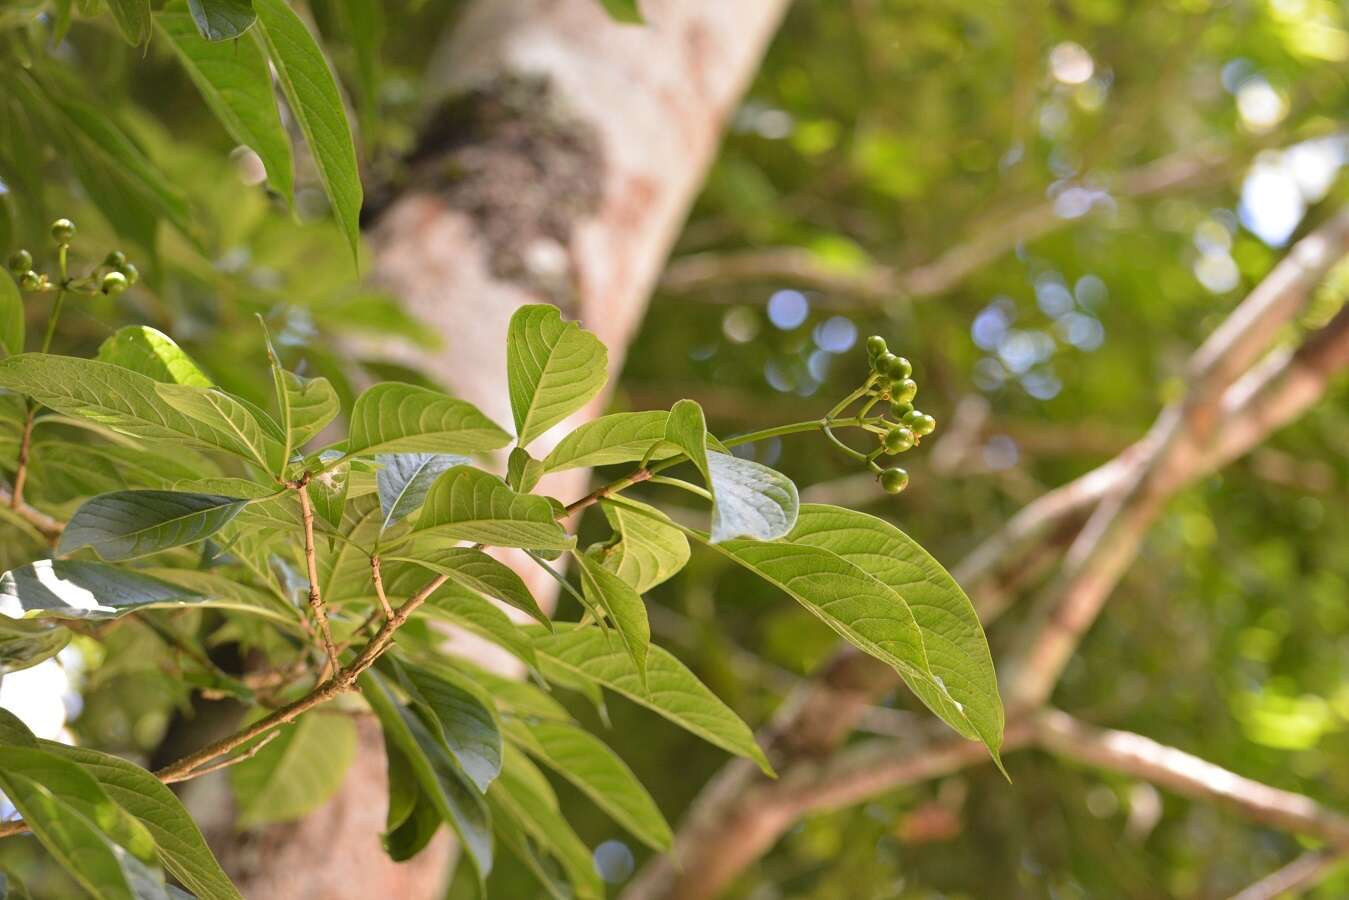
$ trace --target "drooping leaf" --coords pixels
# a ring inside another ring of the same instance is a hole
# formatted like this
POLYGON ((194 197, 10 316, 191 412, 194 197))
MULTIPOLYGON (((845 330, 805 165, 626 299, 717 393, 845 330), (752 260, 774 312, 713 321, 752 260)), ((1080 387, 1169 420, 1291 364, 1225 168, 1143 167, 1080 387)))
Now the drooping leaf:
POLYGON ((491 545, 546 550, 569 550, 574 541, 555 519, 555 510, 546 498, 517 493, 495 476, 481 470, 466 466, 455 466, 443 473, 429 491, 414 530, 452 540, 479 542, 491 545))
POLYGON ((604 551, 603 564, 642 594, 671 577, 683 568, 690 558, 690 548, 685 534, 654 507, 624 498, 621 504, 602 500, 600 507, 620 540, 604 551))
MULTIPOLYGON (((233 139, 255 151, 264 164, 269 182, 289 202, 293 202, 293 165, 290 141, 280 119, 266 59, 254 42, 216 43, 200 36, 200 21, 190 14, 181 0, 173 0, 155 17, 161 33, 177 54, 187 73, 211 110, 233 139)), ((217 8, 244 4, 245 0, 200 0, 217 8)), ((254 16, 250 2, 248 9, 250 26, 254 16)))
POLYGON ((125 326, 110 336, 99 346, 95 359, 119 366, 144 375, 157 382, 185 385, 208 389, 214 385, 194 361, 169 337, 156 329, 146 326, 125 326))
POLYGON ((607 350, 599 340, 574 322, 563 322, 559 309, 549 305, 526 305, 516 310, 510 321, 507 338, 507 370, 511 403, 519 446, 526 446, 554 425, 580 409, 602 389, 607 379, 607 350))
POLYGON ((607 638, 599 629, 557 624, 555 633, 550 634, 535 626, 528 627, 545 674, 559 669, 569 674, 607 687, 652 710, 703 739, 732 753, 752 759, 766 772, 771 773, 771 767, 747 725, 674 657, 657 646, 650 646, 647 661, 647 689, 643 687, 631 658, 619 643, 607 638))
POLYGON ((579 900, 601 900, 605 895, 604 885, 593 863, 591 849, 585 845, 559 811, 546 779, 522 753, 510 747, 502 775, 489 791, 488 798, 497 820, 509 820, 560 863, 579 900))
POLYGON ((385 382, 372 387, 358 397, 352 409, 348 450, 354 456, 393 453, 434 453, 467 454, 497 450, 510 442, 510 436, 471 404, 429 389, 396 382, 385 382))
POLYGON ((650 454, 652 459, 664 459, 680 451, 672 445, 663 444, 669 413, 662 411, 616 413, 600 417, 580 426, 562 439, 543 461, 545 472, 551 472, 574 468, 590 467, 638 461, 650 454), (652 446, 658 448, 651 454, 652 446))
POLYGON ((787 541, 824 549, 849 561, 902 596, 908 604, 921 631, 930 668, 950 697, 935 697, 933 702, 954 701, 968 726, 957 728, 962 734, 984 742, 996 756, 1002 741, 1004 718, 994 667, 984 633, 970 600, 943 567, 916 542, 888 522, 860 512, 832 506, 809 504, 803 506, 796 526, 787 541))
POLYGON ((137 609, 196 605, 257 611, 247 604, 227 596, 211 597, 161 579, 118 567, 95 562, 38 560, 0 575, 0 614, 14 619, 45 615, 70 618, 111 618, 137 609))
POLYGON ((110 798, 142 823, 153 838, 157 857, 164 868, 187 887, 200 900, 240 900, 239 894, 219 865, 190 815, 172 791, 151 773, 121 758, 90 749, 43 741, 41 745, 43 749, 74 762, 95 778, 110 798))
POLYGON ((544 472, 543 462, 535 459, 522 447, 514 447, 509 454, 506 481, 514 490, 524 493, 529 493, 536 487, 544 472))
POLYGON ((238 810, 238 824, 242 827, 300 819, 324 803, 338 791, 355 756, 357 736, 354 722, 345 715, 313 710, 279 729, 279 734, 252 757, 230 767, 231 781, 238 810))
POLYGON ((670 849, 673 837, 669 825, 649 794, 625 763, 603 741, 576 725, 544 719, 526 717, 512 721, 508 734, 531 755, 573 784, 613 818, 646 844, 659 852, 670 849))
POLYGON ((239 37, 251 27, 256 19, 251 0, 187 0, 192 17, 201 37, 209 41, 223 41, 239 37))
POLYGON ((155 390, 160 399, 180 413, 206 426, 220 447, 236 454, 272 474, 278 474, 285 461, 283 445, 273 436, 279 429, 274 422, 265 422, 266 414, 247 405, 238 398, 218 389, 158 383, 155 390))
POLYGON ((428 664, 422 665, 400 662, 391 665, 398 673, 400 684, 415 704, 423 709, 434 736, 439 737, 455 762, 480 792, 484 792, 501 771, 502 751, 501 727, 494 704, 488 695, 452 667, 428 664))
POLYGON ((108 493, 90 499, 78 508, 62 533, 58 550, 64 555, 89 546, 103 559, 112 561, 130 559, 202 540, 221 528, 237 515, 247 503, 244 499, 207 494, 153 490, 133 490, 108 493))
POLYGON ((124 37, 132 45, 140 45, 149 39, 151 28, 151 12, 149 0, 107 0, 108 6, 124 37))
POLYGON ((387 774, 390 796, 386 820, 386 830, 381 839, 386 852, 393 861, 406 861, 424 849, 444 822, 435 805, 421 789, 411 765, 396 747, 386 746, 387 774))
POLYGON ((520 630, 497 606, 461 585, 449 584, 431 596, 423 608, 427 614, 447 621, 502 647, 537 672, 539 665, 531 642, 520 630))
POLYGON ((551 622, 539 606, 522 579, 514 570, 480 550, 464 547, 444 547, 440 548, 419 548, 415 556, 401 557, 402 561, 419 566, 446 577, 472 591, 492 597, 523 611, 550 628, 551 622))
POLYGON ((25 317, 22 297, 15 282, 7 271, 0 271, 0 356, 14 356, 23 352, 25 333, 25 317))
POLYGON ((485 879, 493 865, 493 846, 490 816, 482 798, 458 771, 445 751, 416 716, 398 702, 381 676, 367 669, 359 678, 361 692, 381 722, 387 754, 400 754, 406 761, 422 790, 434 805, 443 821, 450 825, 459 836, 480 880, 485 879))
POLYGON ((699 471, 709 490, 714 490, 712 483, 706 448, 707 432, 703 409, 694 401, 685 399, 677 402, 668 415, 665 433, 665 440, 677 447, 679 451, 686 455, 699 471))
POLYGON ((590 607, 602 610, 617 631, 632 660, 642 686, 647 688, 646 665, 650 640, 650 628, 644 603, 640 595, 628 583, 586 554, 576 553, 584 595, 590 607))
POLYGON ((784 537, 796 523, 799 507, 799 498, 796 486, 790 479, 768 466, 726 454, 713 452, 707 455, 714 502, 711 535, 712 542, 721 542, 739 537, 770 541, 784 537))
POLYGON ((445 471, 454 466, 467 464, 472 461, 467 457, 452 454, 403 453, 378 455, 375 462, 380 466, 377 476, 377 487, 384 518, 384 529, 405 518, 420 508, 434 481, 445 471))
POLYGON ((55 656, 68 644, 73 635, 67 628, 51 623, 33 622, 9 618, 8 605, 4 616, 0 616, 0 675, 28 668, 55 656))
POLYGON ((118 900, 140 900, 144 895, 137 890, 140 880, 148 877, 152 886, 155 874, 136 858, 151 858, 154 843, 147 830, 110 799, 95 779, 76 764, 38 747, 4 746, 0 748, 0 787, 42 844, 80 884, 97 897, 118 900))
POLYGON ((338 225, 347 237, 354 257, 359 253, 359 215, 363 198, 354 145, 337 83, 321 49, 303 21, 283 0, 252 0, 258 24, 251 30, 267 51, 291 110, 305 137, 338 225))

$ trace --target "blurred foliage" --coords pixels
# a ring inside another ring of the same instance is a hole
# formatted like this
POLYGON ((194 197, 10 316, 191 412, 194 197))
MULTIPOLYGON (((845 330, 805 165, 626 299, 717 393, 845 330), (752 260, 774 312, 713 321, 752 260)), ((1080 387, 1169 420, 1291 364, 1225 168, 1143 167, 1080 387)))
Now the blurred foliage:
MULTIPOLYGON (((1344 178, 1349 15, 1333 0, 1080 0, 1026 4, 901 0, 800 1, 791 10, 731 128, 674 254, 796 245, 839 272, 921 265, 979 236, 1005 233, 1020 212, 1048 206, 1060 226, 1003 254, 939 297, 878 302, 767 278, 656 298, 619 384, 616 408, 664 408, 685 395, 705 402, 712 428, 724 433, 823 409, 864 374, 849 337, 878 331, 914 363, 924 407, 946 422, 963 396, 980 393, 992 406, 992 428, 956 472, 932 472, 929 448, 910 455, 913 486, 898 499, 875 490, 869 510, 892 519, 950 565, 1037 493, 1085 471, 1142 430, 1179 390, 1185 357, 1279 258, 1286 245, 1349 198, 1344 178), (1121 173, 1202 148, 1215 154, 1207 179, 1144 199, 1119 191, 1121 173)), ((1349 392, 1342 381, 1317 408, 1255 455, 1190 488, 1173 502, 1062 681, 1054 702, 1092 721, 1141 732, 1251 777, 1349 808, 1349 455, 1349 392)), ((800 823, 732 892, 746 899, 1225 896, 1297 854, 1298 840, 1126 779, 1069 766, 1035 752, 1008 756, 1012 785, 984 768, 800 823)), ((303 158, 294 214, 256 183, 161 41, 133 50, 78 10, 57 57, 87 101, 112 111, 150 158, 185 186, 198 244, 161 225, 143 287, 71 312, 60 349, 87 353, 123 321, 148 321, 173 335, 232 391, 261 399, 269 385, 239 380, 266 367, 233 364, 260 355, 252 313, 260 311, 302 365, 347 387, 390 372, 345 339, 418 332, 389 299, 363 289, 353 267, 312 265, 347 252, 303 158), (240 179, 219 177, 232 154, 240 179)), ((721 559, 698 553, 686 571, 653 592, 653 632, 749 721, 760 723, 834 645, 829 631, 721 559)), ((310 5, 358 110, 368 194, 396 179, 398 154, 412 145, 425 100, 418 77, 459 3, 388 3, 384 26, 363 28, 351 15, 369 6, 325 0, 310 5)), ((79 735, 117 751, 149 753, 186 695, 164 641, 146 630, 122 629, 119 640, 142 642, 115 668, 89 661, 79 735)), ((93 246, 112 246, 113 229, 74 180, 67 149, 48 144, 28 182, 13 173, 20 126, 6 120, 0 146, 0 248, 38 244, 51 210, 71 211, 93 246)), ((631 763, 673 822, 725 756, 617 698, 607 707, 608 740, 631 763)), ((853 470, 814 440, 756 446, 755 453, 805 485, 832 485, 853 470)), ((605 872, 622 877, 644 854, 568 785, 556 784, 584 839, 605 849, 605 872)), ((1323 321, 1343 302, 1349 276, 1328 284, 1304 325, 1323 321)), ((996 654, 1021 621, 1022 602, 990 631, 996 654)), ((1327 881, 1314 896, 1345 896, 1349 873, 1327 881)), ((503 865, 493 884, 509 897, 518 874, 503 865)), ((48 41, 51 23, 33 19, 29 40, 48 41)), ((596 710, 576 708, 588 726, 604 727, 596 710)), ((918 709, 910 695, 898 695, 897 711, 918 709)))

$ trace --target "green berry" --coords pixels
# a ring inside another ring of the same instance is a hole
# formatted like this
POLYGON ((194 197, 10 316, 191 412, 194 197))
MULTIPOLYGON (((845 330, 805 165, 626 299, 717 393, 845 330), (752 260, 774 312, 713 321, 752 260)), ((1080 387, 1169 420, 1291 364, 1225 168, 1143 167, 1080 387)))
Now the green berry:
POLYGON ((936 423, 934 418, 917 410, 914 410, 904 416, 903 422, 917 435, 924 436, 931 434, 936 429, 936 423))
POLYGON ((883 337, 879 335, 873 335, 867 338, 866 344, 867 352, 872 358, 876 358, 887 352, 887 343, 883 337))
POLYGON ((38 289, 40 285, 40 279, 37 272, 30 270, 21 275, 19 281, 20 288, 26 291, 33 291, 38 289))
POLYGON ((109 252, 105 258, 104 265, 109 268, 120 271, 127 265, 127 258, 124 252, 117 250, 109 252))
POLYGON ((127 262, 120 269, 121 273, 125 275, 128 285, 132 285, 136 284, 139 278, 139 272, 137 268, 134 264, 127 262))
POLYGON ((903 421, 904 416, 913 411, 914 407, 911 402, 896 402, 892 401, 890 404, 890 412, 893 418, 903 421))
POLYGON ((893 356, 886 373, 893 379, 900 380, 908 378, 912 372, 912 365, 905 357, 893 356))
POLYGON ((32 269, 33 259, 29 252, 21 249, 12 254, 8 259, 8 269, 16 276, 20 276, 28 271, 32 269))
POLYGON ((902 403, 910 403, 915 398, 917 391, 917 384, 911 379, 906 378, 901 380, 897 380, 891 389, 891 398, 893 402, 902 403))
POLYGON ((65 218, 60 218, 53 222, 51 226, 51 234, 58 244, 66 245, 70 243, 75 235, 76 231, 74 223, 65 218))
POLYGON ((885 470, 880 477, 881 484, 886 493, 897 494, 901 492, 907 487, 909 480, 908 474, 904 469, 896 467, 885 470))
POLYGON ((885 351, 874 358, 874 366, 876 371, 883 375, 889 376, 891 366, 897 357, 888 351, 885 351))
POLYGON ((103 293, 111 296, 115 296, 125 291, 129 285, 127 277, 120 272, 115 271, 104 274, 102 281, 102 289, 103 293))
POLYGON ((892 454, 901 453, 910 449, 914 443, 915 437, 910 428, 900 425, 890 430, 883 436, 882 441, 887 453, 892 454))

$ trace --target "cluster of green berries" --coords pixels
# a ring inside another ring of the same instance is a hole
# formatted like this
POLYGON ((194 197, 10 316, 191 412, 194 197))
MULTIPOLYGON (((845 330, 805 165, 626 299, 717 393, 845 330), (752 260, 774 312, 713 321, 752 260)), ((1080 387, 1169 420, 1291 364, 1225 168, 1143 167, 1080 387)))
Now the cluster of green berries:
MULTIPOLYGON (((122 251, 112 251, 105 258, 101 266, 87 277, 80 279, 67 279, 62 282, 53 282, 46 274, 40 274, 33 269, 34 259, 29 250, 19 249, 8 257, 8 268, 22 290, 31 292, 62 289, 89 294, 101 293, 110 296, 119 295, 138 281, 139 272, 122 251)), ((68 218, 60 218, 51 224, 50 232, 63 255, 76 235, 76 227, 68 218)))
MULTIPOLYGON (((908 359, 889 352, 885 339, 878 335, 871 335, 866 343, 872 375, 867 379, 872 403, 883 402, 888 404, 888 411, 894 422, 885 422, 889 427, 879 435, 882 454, 895 455, 908 451, 935 430, 936 422, 932 417, 915 408, 913 403, 919 387, 911 377, 912 366, 908 359)), ((910 477, 903 468, 893 467, 883 469, 873 461, 872 468, 878 474, 881 485, 888 493, 899 493, 906 488, 910 477)))

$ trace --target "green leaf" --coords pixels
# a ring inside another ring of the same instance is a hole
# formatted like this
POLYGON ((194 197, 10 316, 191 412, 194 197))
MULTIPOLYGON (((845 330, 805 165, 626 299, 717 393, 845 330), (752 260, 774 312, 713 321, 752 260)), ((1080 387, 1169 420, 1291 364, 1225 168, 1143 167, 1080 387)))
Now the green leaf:
POLYGON ((28 668, 56 655, 68 644, 73 635, 67 628, 50 623, 32 622, 10 617, 9 606, 0 593, 0 610, 6 614, 0 617, 0 675, 28 668))
MULTIPOLYGON (((153 164, 131 138, 119 128, 107 111, 45 84, 41 87, 48 99, 51 111, 59 117, 62 126, 70 131, 80 140, 99 164, 115 174, 118 180, 133 187, 138 197, 148 208, 169 221, 183 234, 195 241, 197 232, 190 219, 186 202, 164 173, 153 164)), ((130 5, 145 4, 145 32, 139 43, 149 37, 150 21, 147 0, 113 0, 130 5)))
POLYGON ((362 191, 354 145, 339 90, 331 70, 319 46, 304 23, 283 0, 253 0, 259 26, 251 31, 264 46, 274 65, 284 94, 311 150, 319 175, 339 226, 347 237, 354 258, 359 255, 359 214, 362 203, 362 191))
POLYGON ((747 725, 709 690, 680 661, 658 646, 650 646, 647 661, 647 688, 643 687, 630 655, 598 629, 559 624, 554 634, 549 634, 534 626, 528 627, 545 674, 556 669, 609 688, 650 709, 705 740, 732 753, 752 759, 768 774, 772 769, 747 725))
POLYGON ((325 470, 311 479, 307 487, 317 515, 324 521, 335 528, 341 524, 346 504, 350 479, 350 463, 342 462, 327 468, 332 463, 341 458, 342 454, 337 451, 325 451, 319 455, 318 460, 325 470))
POLYGON ((523 754, 510 747, 502 776, 492 787, 488 796, 496 821, 509 821, 559 861, 579 900, 601 900, 605 895, 604 887, 592 860, 592 852, 580 839, 560 812, 546 779, 523 754))
POLYGON ((111 618, 137 609, 196 605, 241 608, 248 606, 225 598, 211 598, 159 578, 117 567, 94 562, 39 560, 0 574, 0 614, 15 619, 30 615, 49 615, 71 618, 111 618))
POLYGON ((345 715, 315 711, 306 714, 278 730, 279 734, 253 756, 230 767, 231 779, 238 810, 238 825, 246 828, 272 822, 296 821, 328 801, 341 787, 356 751, 357 735, 354 722, 345 715))
POLYGON ((583 729, 572 724, 527 717, 511 721, 508 734, 534 757, 573 784, 615 820, 643 842, 658 852, 670 849, 673 837, 670 827, 652 798, 626 764, 601 740, 583 729))
POLYGON ((462 674, 447 666, 416 665, 399 661, 392 666, 398 672, 400 684, 413 702, 423 710, 427 722, 461 770, 480 791, 484 793, 500 773, 502 764, 502 746, 501 727, 493 700, 462 674))
POLYGON ((388 528, 420 508, 429 490, 437 478, 450 467, 471 463, 471 458, 455 454, 405 453, 401 454, 381 454, 376 457, 376 463, 380 466, 377 476, 377 489, 384 518, 383 528, 388 528))
POLYGON ((790 479, 773 469, 755 462, 720 453, 708 453, 707 458, 711 480, 710 485, 715 499, 710 539, 717 543, 739 537, 770 541, 784 537, 796 523, 799 507, 799 498, 796 486, 790 479))
POLYGON ((520 447, 514 447, 508 457, 507 482, 514 490, 524 493, 529 493, 536 487, 544 471, 542 462, 531 457, 527 451, 520 447))
POLYGON ((95 359, 122 367, 146 376, 157 382, 209 388, 214 385, 194 361, 165 334, 149 326, 125 326, 110 336, 99 346, 95 359))
POLYGON ((386 752, 391 757, 400 756, 406 761, 422 791, 430 800, 443 820, 456 831, 480 879, 485 879, 493 865, 493 846, 490 816, 482 798, 457 770, 446 751, 439 745, 418 718, 396 701, 383 679, 368 669, 358 677, 362 693, 379 719, 383 730, 386 752))
POLYGON ((132 45, 140 45, 148 40, 151 32, 151 12, 149 0, 107 0, 108 6, 125 38, 132 45))
POLYGON ((448 621, 507 650, 536 672, 540 668, 532 644, 515 623, 495 605, 460 585, 450 584, 433 594, 422 608, 426 613, 448 621))
POLYGON ((154 842, 144 827, 113 802, 94 779, 78 765, 45 750, 33 747, 0 746, 0 787, 41 843, 75 879, 95 896, 112 900, 137 900, 155 893, 139 893, 141 879, 154 876, 136 857, 151 858, 154 842))
POLYGON ((713 487, 706 450, 707 432, 703 410, 695 401, 684 399, 675 404, 668 415, 665 433, 665 440, 676 446, 697 467, 710 491, 713 487))
POLYGON ((507 369, 510 398, 519 445, 523 448, 551 427, 580 409, 601 391, 607 379, 607 352, 600 340, 574 322, 564 323, 558 308, 548 305, 525 305, 516 310, 509 323, 507 341, 507 369))
POLYGON ((551 472, 574 468, 602 466, 643 460, 650 453, 651 459, 663 459, 680 452, 672 445, 657 446, 663 443, 669 413, 662 411, 609 414, 583 424, 562 439, 543 461, 544 471, 551 472))
POLYGON ((173 792, 151 773, 121 758, 89 749, 42 741, 43 749, 74 762, 95 778, 110 798, 142 823, 153 838, 156 854, 163 867, 190 890, 198 900, 240 900, 240 896, 214 857, 194 821, 173 792))
POLYGON ((611 17, 616 21, 631 24, 643 24, 644 20, 638 5, 638 0, 599 0, 611 17))
POLYGON ((996 757, 1002 742, 1004 714, 998 691, 997 678, 984 632, 971 602, 951 576, 920 545, 890 523, 863 513, 832 506, 809 504, 801 508, 800 519, 787 541, 829 551, 852 563, 892 589, 907 602, 921 632, 931 673, 945 686, 947 697, 937 693, 923 700, 948 708, 955 702, 951 723, 965 736, 982 741, 996 757))
POLYGON ((579 565, 583 593, 590 608, 602 610, 616 629, 633 662, 643 688, 647 687, 646 664, 650 639, 650 629, 645 606, 641 597, 628 583, 586 554, 574 553, 579 565))
POLYGON ((372 387, 358 397, 352 409, 348 451, 352 455, 404 452, 471 454, 499 449, 510 442, 510 436, 471 404, 429 389, 396 382, 385 382, 372 387))
POLYGON ((0 271, 0 355, 13 356, 23 352, 25 333, 25 316, 22 298, 17 286, 7 271, 0 271))
POLYGON ((182 413, 161 399, 157 387, 195 391, 202 389, 183 386, 163 386, 145 375, 105 362, 37 353, 28 353, 0 361, 0 386, 31 397, 40 403, 66 415, 86 419, 132 436, 150 440, 173 442, 203 449, 229 449, 237 446, 237 434, 228 433, 182 413))
POLYGON ((418 549, 414 557, 392 557, 445 576, 469 590, 495 598, 524 612, 550 628, 551 623, 523 581, 515 571, 481 550, 462 547, 418 549))
POLYGON ((490 545, 550 550, 569 550, 575 543, 555 519, 555 509, 545 497, 516 493, 496 476, 468 466, 455 466, 443 473, 429 491, 414 530, 452 540, 479 542, 490 545))
POLYGON ((251 0, 187 0, 191 16, 202 38, 211 41, 223 41, 239 37, 251 27, 256 19, 251 0))
POLYGON ((217 531, 237 515, 248 502, 242 499, 208 494, 152 490, 114 491, 92 498, 79 507, 60 536, 59 552, 65 555, 86 547, 94 549, 102 559, 112 561, 130 559, 202 540, 217 531))
POLYGON ((642 594, 667 580, 683 568, 690 558, 690 547, 683 532, 654 507, 624 498, 621 504, 602 500, 600 507, 619 539, 612 547, 603 549, 603 564, 642 594))
POLYGON ((391 747, 386 750, 390 798, 386 821, 386 833, 381 837, 386 853, 397 863, 413 857, 426 847, 442 824, 442 819, 433 802, 421 790, 411 765, 403 755, 391 747))
POLYGON ((264 423, 260 418, 266 415, 259 410, 251 409, 238 398, 218 389, 159 383, 155 387, 156 395, 172 408, 207 427, 217 446, 236 454, 272 474, 279 474, 286 460, 284 448, 268 431, 278 430, 274 423, 264 423))
MULTIPOLYGON (((161 34, 177 54, 191 80, 213 113, 233 139, 253 149, 263 162, 269 182, 289 202, 293 202, 294 180, 291 144, 280 118, 266 58, 254 42, 215 43, 199 36, 198 25, 180 0, 173 0, 156 18, 161 34)), ((202 0, 218 8, 239 4, 244 0, 202 0)), ((250 25, 253 14, 249 3, 250 25)))

